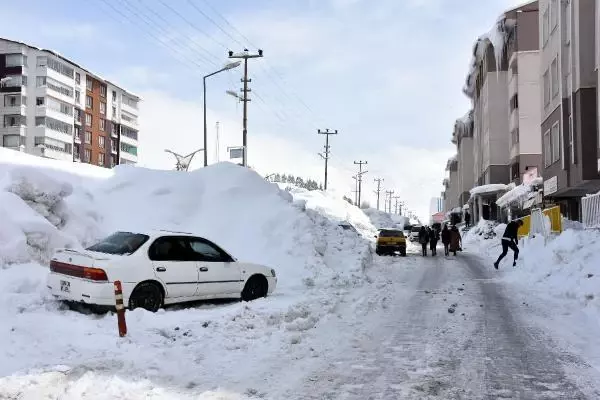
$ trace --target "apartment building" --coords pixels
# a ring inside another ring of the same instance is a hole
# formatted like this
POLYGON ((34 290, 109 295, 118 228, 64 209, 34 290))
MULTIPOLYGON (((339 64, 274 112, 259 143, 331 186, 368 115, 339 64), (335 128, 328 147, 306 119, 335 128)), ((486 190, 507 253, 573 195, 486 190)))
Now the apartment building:
POLYGON ((519 184, 524 173, 532 168, 541 169, 542 150, 541 135, 540 89, 539 18, 538 1, 533 1, 503 13, 491 31, 478 38, 473 49, 473 57, 463 92, 471 99, 472 109, 455 123, 451 141, 457 146, 457 166, 458 188, 456 193, 457 199, 448 202, 462 206, 471 202, 474 210, 484 210, 473 217, 499 218, 494 202, 501 191, 482 192, 475 196, 471 196, 470 190, 477 186, 514 183, 519 184))
POLYGON ((562 213, 571 219, 579 219, 580 199, 584 194, 600 191, 600 177, 598 170, 600 157, 598 131, 598 76, 596 54, 597 50, 596 35, 600 22, 595 0, 540 0, 539 5, 540 46, 541 50, 540 71, 543 78, 540 96, 542 100, 542 119, 544 196, 546 200, 550 200, 560 205, 562 213))
POLYGON ((0 38, 0 143, 4 147, 48 158, 88 163, 106 167, 137 162, 139 98, 125 90, 52 51, 38 48, 19 42, 0 38))

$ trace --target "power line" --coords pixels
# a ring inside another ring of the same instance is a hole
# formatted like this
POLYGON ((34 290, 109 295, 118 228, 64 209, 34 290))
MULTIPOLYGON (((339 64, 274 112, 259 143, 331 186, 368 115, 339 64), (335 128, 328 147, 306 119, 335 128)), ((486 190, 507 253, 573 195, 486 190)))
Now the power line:
POLYGON ((188 4, 190 4, 195 10, 201 14, 214 25, 222 32, 232 40, 242 47, 245 47, 245 45, 231 35, 225 30, 208 15, 204 12, 190 0, 186 0, 188 4))
MULTIPOLYGON (((392 196, 394 193, 393 189, 385 192, 386 193, 386 197, 388 197, 386 200, 386 201, 388 204, 387 212, 391 214, 391 202, 392 196)), ((385 212, 385 209, 384 210, 385 212)))
POLYGON ((184 16, 162 0, 157 1, 170 10, 191 27, 191 28, 205 36, 212 41, 226 50, 229 50, 229 47, 224 44, 216 39, 211 35, 199 28, 191 22, 184 16))
MULTIPOLYGON (((170 44, 166 43, 159 37, 154 34, 151 29, 150 31, 145 29, 133 19, 116 8, 106 0, 99 0, 104 4, 112 9, 115 13, 119 15, 124 19, 131 24, 135 25, 146 35, 150 37, 164 47, 172 52, 176 53, 188 62, 200 68, 205 68, 205 67, 189 57, 176 48, 172 47, 170 44)), ((113 13, 106 12, 108 13, 106 14, 120 23, 123 23, 111 14, 113 13)), ((196 72, 198 72, 192 68, 183 61, 179 59, 176 60, 180 62, 196 72)), ((146 21, 139 19, 147 25, 149 24, 146 21)))
MULTIPOLYGON (((209 64, 215 67, 220 67, 214 60, 219 60, 193 38, 185 38, 186 40, 181 40, 179 44, 180 46, 185 47, 193 52, 198 52, 199 56, 209 64), (187 40, 190 44, 185 44, 187 40), (190 46, 194 44, 194 47, 190 46)), ((167 37, 172 36, 170 32, 166 30, 169 29, 173 32, 177 31, 168 20, 141 0, 136 0, 143 8, 147 10, 166 25, 166 29, 146 14, 145 16, 153 23, 160 27, 167 37)), ((132 6, 131 3, 128 4, 132 6)))

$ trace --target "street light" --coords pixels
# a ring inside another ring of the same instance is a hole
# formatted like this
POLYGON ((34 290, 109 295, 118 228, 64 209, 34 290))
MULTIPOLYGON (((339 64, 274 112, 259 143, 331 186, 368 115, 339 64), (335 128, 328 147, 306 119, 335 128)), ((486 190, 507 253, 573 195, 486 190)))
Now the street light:
MULTIPOLYGON (((229 70, 238 67, 241 63, 241 61, 232 62, 227 64, 219 70, 207 75, 203 77, 203 105, 204 127, 204 149, 207 149, 207 127, 206 114, 207 110, 206 95, 206 79, 221 72, 229 70)), ((204 153, 204 167, 208 166, 207 154, 207 150, 204 153)))

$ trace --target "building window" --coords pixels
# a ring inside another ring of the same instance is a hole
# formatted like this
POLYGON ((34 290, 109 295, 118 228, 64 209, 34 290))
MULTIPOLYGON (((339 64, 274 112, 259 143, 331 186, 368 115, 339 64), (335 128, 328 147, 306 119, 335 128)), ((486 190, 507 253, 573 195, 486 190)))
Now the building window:
POLYGON ((7 54, 6 56, 5 63, 6 67, 13 67, 22 66, 26 65, 25 61, 26 57, 25 57, 21 54, 7 54))
POLYGON ((86 125, 87 126, 91 127, 92 125, 92 115, 86 113, 85 119, 86 125))
POLYGON ((45 136, 35 136, 34 139, 34 146, 43 145, 47 149, 49 149, 70 154, 72 153, 73 144, 45 136))
POLYGON ((4 147, 13 147, 25 146, 25 137, 20 135, 4 135, 3 137, 3 141, 2 143, 4 147))
POLYGON ((76 103, 80 103, 81 99, 80 101, 81 94, 80 91, 75 91, 75 101, 76 103))
POLYGON ((39 87, 44 86, 53 91, 62 95, 73 98, 74 91, 73 87, 64 84, 60 82, 49 77, 36 77, 36 85, 39 87))
POLYGON ((544 104, 547 108, 550 102, 550 92, 551 94, 550 79, 549 72, 547 69, 543 76, 543 96, 544 104))
POLYGON ((558 5, 558 0, 551 0, 550 19, 550 32, 553 32, 556 27, 558 24, 558 19, 559 13, 558 15, 559 10, 558 5))
POLYGON ((114 136, 118 136, 118 126, 116 124, 112 124, 112 135, 114 136))
POLYGON ((112 109, 112 115, 113 119, 116 119, 117 117, 117 110, 115 106, 113 106, 112 109))
POLYGON ((86 96, 86 107, 88 108, 92 108, 93 104, 93 100, 91 96, 87 95, 86 96))
POLYGON ((74 128, 74 135, 75 137, 79 137, 80 135, 80 127, 76 126, 74 128))
POLYGON ((573 119, 572 115, 569 115, 568 121, 569 137, 569 143, 571 151, 571 161, 573 164, 577 164, 577 156, 575 139, 574 132, 573 119))
POLYGON ((81 82, 81 77, 80 73, 76 72, 75 75, 75 81, 77 85, 78 83, 78 86, 81 82))
POLYGON ((26 125, 26 117, 22 115, 4 115, 4 127, 17 127, 22 125, 26 125))
POLYGON ((111 167, 115 167, 116 163, 116 161, 115 157, 111 155, 110 159, 111 165, 111 167))
POLYGON ((130 145, 126 143, 121 142, 121 151, 125 152, 129 154, 137 156, 137 147, 135 146, 130 145))
POLYGON ((51 98, 53 97, 48 97, 46 100, 46 107, 51 110, 62 113, 66 115, 73 116, 73 106, 67 103, 65 103, 57 99, 51 98))
POLYGON ((85 133, 85 139, 84 139, 86 144, 91 144, 92 139, 92 135, 91 132, 87 131, 85 133))
POLYGON ((100 131, 105 131, 105 120, 101 118, 100 120, 99 118, 99 127, 100 131))
POLYGON ((117 100, 117 95, 116 91, 113 90, 112 93, 112 98, 113 102, 116 102, 117 100))
POLYGON ((4 77, 7 78, 7 82, 3 83, 5 87, 13 87, 17 88, 23 86, 27 86, 28 81, 26 75, 8 75, 4 77))
POLYGON ((72 136, 73 134, 73 125, 55 119, 50 117, 36 117, 35 121, 37 126, 45 126, 46 128, 72 136))
POLYGON ((47 58, 46 62, 47 62, 48 69, 49 68, 61 74, 70 78, 73 78, 74 74, 74 69, 71 67, 55 59, 51 58, 47 58))
POLYGON ((103 166, 105 162, 105 154, 103 153, 99 153, 98 156, 98 165, 103 166))
POLYGON ((89 163, 91 159, 91 150, 89 149, 84 149, 84 162, 85 162, 89 163))
POLYGON ((128 96, 123 95, 123 104, 125 104, 135 109, 137 109, 138 105, 138 100, 135 99, 128 96))
POLYGON ((552 152, 552 163, 556 162, 560 160, 560 126, 558 122, 552 126, 551 132, 552 152))
POLYGON ((102 85, 100 88, 100 94, 102 97, 106 97, 107 91, 107 90, 106 86, 102 85))
POLYGON ((15 107, 23 105, 27 105, 27 103, 26 96, 22 96, 18 94, 8 94, 4 96, 4 106, 7 107, 15 107))
POLYGON ((557 96, 559 91, 558 72, 558 67, 557 58, 556 58, 552 61, 551 68, 551 79, 552 95, 552 99, 553 99, 557 96))
POLYGON ((549 37, 549 33, 550 15, 549 17, 550 8, 548 5, 547 7, 543 14, 542 27, 542 40, 543 46, 541 47, 545 47, 548 41, 549 37))
POLYGON ((117 153, 118 146, 117 144, 117 140, 113 139, 111 139, 111 150, 112 152, 117 153))
POLYGON ((99 147, 103 149, 105 148, 105 138, 104 136, 100 136, 98 137, 99 147))
POLYGON ((86 79, 86 86, 87 90, 92 91, 93 89, 93 81, 91 77, 89 76, 87 76, 86 79))
POLYGON ((36 100, 36 106, 43 106, 45 103, 45 98, 43 97, 37 97, 36 100))
POLYGON ((102 102, 100 102, 100 113, 102 114, 106 114, 106 103, 102 102))
POLYGON ((544 164, 546 168, 552 164, 551 158, 552 160, 552 149, 550 139, 550 130, 549 130, 544 133, 543 141, 544 149, 544 164))
POLYGON ((138 139, 138 131, 135 130, 127 127, 126 126, 122 126, 121 131, 121 135, 132 139, 137 141, 138 139))

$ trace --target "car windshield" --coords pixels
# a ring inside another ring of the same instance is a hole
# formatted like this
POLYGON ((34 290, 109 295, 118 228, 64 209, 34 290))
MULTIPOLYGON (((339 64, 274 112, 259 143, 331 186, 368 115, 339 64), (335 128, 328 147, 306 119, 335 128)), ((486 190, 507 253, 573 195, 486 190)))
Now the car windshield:
POLYGON ((413 227, 412 227, 411 231, 414 232, 418 232, 420 231, 420 227, 415 226, 413 227))
POLYGON ((118 255, 132 254, 140 248, 149 238, 147 235, 127 232, 116 232, 97 243, 87 248, 86 250, 102 253, 118 255))
POLYGON ((379 236, 382 237, 404 237, 404 235, 402 231, 392 230, 381 230, 379 236))

